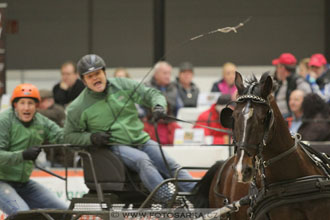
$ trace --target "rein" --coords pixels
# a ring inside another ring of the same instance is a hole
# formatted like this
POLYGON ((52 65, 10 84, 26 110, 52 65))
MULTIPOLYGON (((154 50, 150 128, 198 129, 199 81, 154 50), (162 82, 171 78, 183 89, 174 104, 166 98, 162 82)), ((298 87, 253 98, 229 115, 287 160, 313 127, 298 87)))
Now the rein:
POLYGON ((232 135, 232 132, 229 130, 217 128, 212 127, 204 125, 197 123, 191 122, 176 118, 177 117, 173 117, 171 116, 168 115, 164 116, 165 118, 176 121, 185 123, 193 125, 195 125, 206 128, 212 130, 219 132, 228 133, 226 134, 232 135))

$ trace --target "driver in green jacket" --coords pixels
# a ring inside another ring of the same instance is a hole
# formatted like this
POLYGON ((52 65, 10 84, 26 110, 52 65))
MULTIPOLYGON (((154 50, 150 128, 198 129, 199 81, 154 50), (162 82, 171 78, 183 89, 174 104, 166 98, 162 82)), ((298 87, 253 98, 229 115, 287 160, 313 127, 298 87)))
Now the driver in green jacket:
MULTIPOLYGON (((153 115, 156 120, 164 116, 166 112, 166 102, 165 98, 158 90, 144 86, 133 80, 125 78, 117 78, 107 79, 105 71, 106 65, 102 58, 94 54, 90 54, 81 58, 77 65, 80 76, 87 87, 81 93, 67 108, 67 117, 64 128, 65 141, 75 145, 92 145, 96 147, 106 147, 121 158, 124 164, 137 172, 147 189, 151 191, 164 180, 163 175, 166 178, 173 176, 175 171, 181 166, 166 154, 164 154, 169 165, 171 174, 168 172, 157 143, 150 139, 149 135, 143 131, 144 126, 139 118, 135 103, 148 107, 153 110, 153 115)), ((191 182, 181 182, 179 185, 183 191, 191 191, 195 184, 191 182)), ((186 179, 192 178, 187 171, 182 170, 177 178, 186 179)))

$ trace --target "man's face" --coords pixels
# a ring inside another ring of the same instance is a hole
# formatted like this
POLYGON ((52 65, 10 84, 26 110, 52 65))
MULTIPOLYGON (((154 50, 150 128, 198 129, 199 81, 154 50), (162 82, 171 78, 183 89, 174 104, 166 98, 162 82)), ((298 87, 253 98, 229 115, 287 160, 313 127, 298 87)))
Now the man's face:
POLYGON ((130 78, 126 76, 128 75, 127 74, 124 70, 120 70, 118 71, 114 74, 115 79, 116 78, 130 78))
POLYGON ((192 83, 193 76, 193 72, 190 70, 186 70, 184 71, 179 73, 179 80, 181 84, 186 85, 190 85, 191 81, 192 83))
POLYGON ((220 114, 222 110, 227 106, 225 105, 220 105, 219 104, 215 105, 215 107, 216 111, 220 114))
POLYGON ((235 79, 235 74, 236 68, 233 66, 228 66, 223 69, 223 77, 226 83, 231 86, 232 85, 234 85, 235 79))
POLYGON ((289 106, 291 110, 293 113, 297 113, 301 111, 301 107, 304 97, 304 93, 301 91, 296 91, 298 90, 294 91, 293 91, 290 96, 289 102, 289 106))
POLYGON ((95 92, 102 92, 105 90, 107 81, 105 72, 101 69, 87 74, 83 76, 83 80, 86 86, 90 89, 95 92))
POLYGON ((53 105, 54 103, 54 99, 52 98, 43 98, 40 103, 38 107, 40 109, 47 109, 53 105))
POLYGON ((36 112, 36 109, 37 105, 36 101, 30 98, 21 98, 17 101, 19 102, 14 103, 14 107, 16 112, 19 119, 24 122, 28 122, 32 120, 36 112))
POLYGON ((277 64, 276 67, 276 76, 278 80, 283 81, 287 78, 288 74, 287 75, 288 70, 287 72, 285 68, 282 64, 277 64))
POLYGON ((74 67, 71 65, 70 64, 63 66, 61 69, 61 79, 64 83, 68 85, 68 87, 72 87, 75 83, 78 78, 78 74, 76 72, 75 74, 74 67))
POLYGON ((311 66, 311 72, 314 72, 317 78, 321 76, 325 69, 325 67, 323 66, 311 66))
POLYGON ((154 75, 157 85, 162 86, 166 86, 170 83, 171 79, 171 77, 172 67, 168 65, 164 64, 162 64, 158 69, 156 73, 155 71, 155 77, 154 75))

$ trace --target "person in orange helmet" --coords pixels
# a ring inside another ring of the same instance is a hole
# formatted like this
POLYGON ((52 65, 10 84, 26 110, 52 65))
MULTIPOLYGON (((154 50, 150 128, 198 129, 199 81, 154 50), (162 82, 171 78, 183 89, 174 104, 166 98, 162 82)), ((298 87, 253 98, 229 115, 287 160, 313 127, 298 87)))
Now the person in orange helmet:
POLYGON ((53 194, 48 191, 44 186, 30 179, 30 176, 34 167, 34 161, 40 152, 40 148, 35 146, 41 145, 46 140, 50 143, 61 143, 63 139, 63 134, 61 128, 54 122, 50 120, 36 111, 40 100, 39 90, 33 84, 20 84, 14 90, 11 99, 12 108, 6 110, 0 114, 0 209, 9 216, 19 211, 42 208, 67 209, 67 205, 53 194))

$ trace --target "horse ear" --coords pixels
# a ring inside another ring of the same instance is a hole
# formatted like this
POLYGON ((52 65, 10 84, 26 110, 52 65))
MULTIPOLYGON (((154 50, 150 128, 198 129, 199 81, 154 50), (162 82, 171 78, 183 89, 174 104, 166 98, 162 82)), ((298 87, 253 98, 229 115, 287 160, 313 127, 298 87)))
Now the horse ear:
POLYGON ((235 84, 238 91, 239 96, 240 95, 243 95, 243 93, 245 89, 243 82, 243 81, 242 77, 240 73, 236 71, 235 76, 235 84))
POLYGON ((261 92, 261 96, 266 99, 267 99, 267 98, 272 91, 273 85, 273 81, 271 77, 272 76, 267 76, 267 77, 263 83, 262 86, 261 92))

